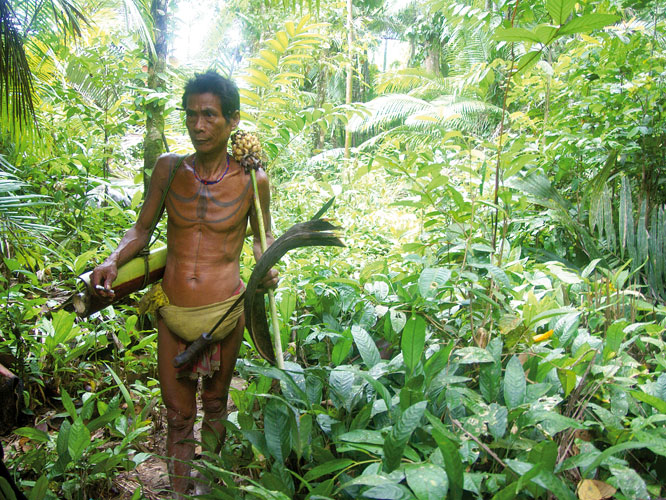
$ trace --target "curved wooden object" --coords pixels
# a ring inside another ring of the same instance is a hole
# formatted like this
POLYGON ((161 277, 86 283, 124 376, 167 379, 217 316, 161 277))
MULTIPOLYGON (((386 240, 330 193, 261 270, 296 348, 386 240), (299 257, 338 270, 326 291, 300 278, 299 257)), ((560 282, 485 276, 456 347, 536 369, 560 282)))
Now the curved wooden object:
MULTIPOLYGON (((276 365, 276 359, 267 319, 264 296, 265 290, 258 290, 259 285, 266 274, 290 249, 309 246, 345 246, 335 233, 329 231, 338 229, 326 220, 316 219, 294 225, 284 234, 274 242, 260 258, 251 274, 244 295, 244 304, 245 324, 256 349, 261 356, 272 364, 276 365)), ((202 332, 201 337, 188 346, 186 350, 177 356, 173 362, 175 367, 179 367, 194 361, 201 351, 213 343, 208 332, 202 332)))
POLYGON ((150 251, 148 258, 149 276, 146 284, 144 286, 145 272, 145 260, 143 256, 134 258, 118 269, 118 275, 111 286, 115 293, 112 299, 103 298, 92 290, 91 277, 92 271, 86 272, 79 277, 84 289, 79 293, 74 295, 73 302, 76 313, 81 317, 86 317, 112 304, 116 303, 130 294, 138 291, 148 285, 160 280, 163 276, 166 263, 167 247, 163 246, 150 251))
POLYGON ((244 311, 246 326, 256 348, 260 355, 272 364, 277 364, 267 320, 264 297, 265 291, 257 289, 266 273, 291 249, 309 246, 333 246, 344 247, 344 244, 333 231, 338 228, 325 219, 314 219, 309 221, 296 224, 273 243, 259 259, 249 279, 245 293, 244 311))

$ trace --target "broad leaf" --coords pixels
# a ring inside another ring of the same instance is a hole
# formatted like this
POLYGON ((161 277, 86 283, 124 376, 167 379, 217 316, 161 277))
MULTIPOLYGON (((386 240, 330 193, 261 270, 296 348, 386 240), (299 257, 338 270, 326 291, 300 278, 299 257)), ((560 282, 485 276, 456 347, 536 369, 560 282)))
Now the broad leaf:
POLYGON ((617 15, 593 13, 577 17, 575 17, 561 28, 559 35, 568 35, 578 33, 586 33, 594 30, 599 29, 614 23, 619 19, 617 15))
POLYGON ((405 467, 405 472, 407 484, 418 500, 440 500, 447 497, 448 485, 448 479, 445 471, 441 468, 433 464, 425 463, 419 464, 409 465, 405 467))
POLYGON ((451 500, 462 500, 464 478, 464 471, 460 454, 457 445, 450 439, 435 425, 432 433, 442 454, 444 460, 446 472, 449 484, 449 491, 450 495, 447 498, 451 500))
POLYGON ((572 13, 575 2, 575 0, 546 0, 546 8, 549 14, 553 20, 555 24, 561 25, 565 23, 570 14, 572 13))
POLYGON ((446 284, 450 278, 452 273, 450 269, 444 268, 427 268, 422 271, 418 281, 419 291, 422 297, 427 298, 435 296, 439 288, 446 284))
POLYGON ((356 325, 352 325, 351 331, 354 341, 361 356, 365 364, 369 368, 371 368, 381 361, 381 359, 379 351, 375 343, 366 330, 356 325))
POLYGON ((455 356, 458 363, 462 364, 485 363, 490 363, 494 362, 494 358, 487 350, 477 347, 464 347, 453 352, 453 356, 455 356))
POLYGON ((426 409, 427 402, 422 401, 406 409, 394 425, 391 432, 384 441, 384 468, 388 473, 397 468, 401 461, 404 449, 410 437, 419 425, 426 409))
POLYGON ((80 418, 77 418, 72 425, 69 432, 68 441, 68 452, 73 462, 75 462, 80 458, 90 443, 91 437, 90 432, 80 418))
POLYGON ((513 356, 509 361, 506 368, 504 380, 504 397, 506 404, 509 409, 512 409, 524 403, 526 394, 526 377, 522 366, 517 356, 513 356))
POLYGON ((423 353, 425 345, 425 339, 426 327, 425 320, 419 315, 413 314, 407 322, 403 331, 401 342, 401 349, 403 354, 404 362, 409 371, 413 371, 416 366, 419 362, 423 353))
POLYGON ((348 459, 337 459, 323 463, 315 467, 307 472, 303 478, 307 481, 312 481, 324 476, 347 468, 356 463, 354 460, 348 459))
POLYGON ((518 42, 540 42, 538 36, 534 33, 526 29, 517 27, 505 28, 499 28, 495 30, 494 38, 499 41, 518 42))
POLYGON ((267 447, 277 462, 282 463, 286 458, 291 448, 290 437, 290 421, 289 408, 277 399, 270 399, 266 405, 264 412, 264 429, 267 447))

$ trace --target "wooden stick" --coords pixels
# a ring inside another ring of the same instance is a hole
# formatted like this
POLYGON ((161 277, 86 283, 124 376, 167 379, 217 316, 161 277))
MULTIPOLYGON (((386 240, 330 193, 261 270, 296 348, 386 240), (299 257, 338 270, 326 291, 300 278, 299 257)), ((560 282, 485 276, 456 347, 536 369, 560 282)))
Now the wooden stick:
MULTIPOLYGON (((273 337, 276 361, 279 369, 284 369, 284 364, 282 347, 281 342, 280 327, 277 315, 277 309, 273 289, 268 289, 269 301, 273 330, 273 337)), ((266 232, 263 217, 262 207, 259 198, 258 189, 255 171, 253 167, 250 171, 253 185, 254 201, 259 228, 259 233, 262 253, 266 252, 267 247, 266 238, 266 232)))

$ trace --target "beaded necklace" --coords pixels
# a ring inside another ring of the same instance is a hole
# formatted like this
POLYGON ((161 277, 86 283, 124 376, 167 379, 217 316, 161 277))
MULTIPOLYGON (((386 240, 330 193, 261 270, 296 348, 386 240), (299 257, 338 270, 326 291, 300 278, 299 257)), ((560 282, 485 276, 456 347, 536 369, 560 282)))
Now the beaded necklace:
POLYGON ((221 177, 216 180, 207 180, 201 179, 198 175, 196 171, 196 156, 194 156, 192 167, 193 172, 196 179, 201 183, 205 185, 211 185, 219 183, 224 178, 227 173, 229 169, 230 163, 230 159, 228 153, 226 156, 226 168, 221 177))

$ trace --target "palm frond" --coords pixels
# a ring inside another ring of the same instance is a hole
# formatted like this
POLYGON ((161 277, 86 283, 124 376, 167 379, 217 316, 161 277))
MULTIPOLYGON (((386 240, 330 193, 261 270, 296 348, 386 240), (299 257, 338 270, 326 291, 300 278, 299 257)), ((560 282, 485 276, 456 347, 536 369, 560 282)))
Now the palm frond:
POLYGON ((32 98, 33 92, 32 78, 23 43, 23 39, 20 34, 18 22, 9 0, 0 0, 0 52, 2 56, 0 60, 0 115, 10 116, 13 125, 17 123, 19 128, 30 119, 34 119, 35 112, 32 98))
MULTIPOLYGON (((41 207, 49 204, 49 197, 35 194, 26 194, 22 192, 29 186, 13 174, 5 171, 0 171, 0 231, 15 236, 17 232, 26 233, 32 236, 38 236, 51 232, 54 228, 39 223, 35 215, 26 209, 41 207)), ((2 166, 14 168, 4 158, 0 157, 2 166)), ((20 244, 16 240, 14 244, 20 244)))
POLYGON ((431 109, 431 104, 424 100, 420 99, 404 94, 392 94, 384 96, 380 96, 364 104, 369 113, 363 116, 359 115, 352 117, 347 125, 351 132, 368 132, 375 131, 384 127, 390 126, 402 121, 407 117, 413 114, 426 112, 431 109))
POLYGON ((445 93, 453 93, 457 87, 456 83, 454 79, 445 77, 431 73, 422 68, 408 68, 406 69, 383 73, 377 77, 377 93, 408 93, 414 96, 426 98, 426 96, 432 94, 439 95, 445 93))
POLYGON ((430 129, 455 130, 478 136, 488 136, 501 115, 501 109, 491 104, 482 101, 447 95, 441 96, 430 102, 403 94, 392 94, 379 97, 369 102, 364 106, 369 113, 356 115, 349 120, 348 127, 353 132, 376 132, 397 127, 401 125, 413 131, 426 131, 430 129))

